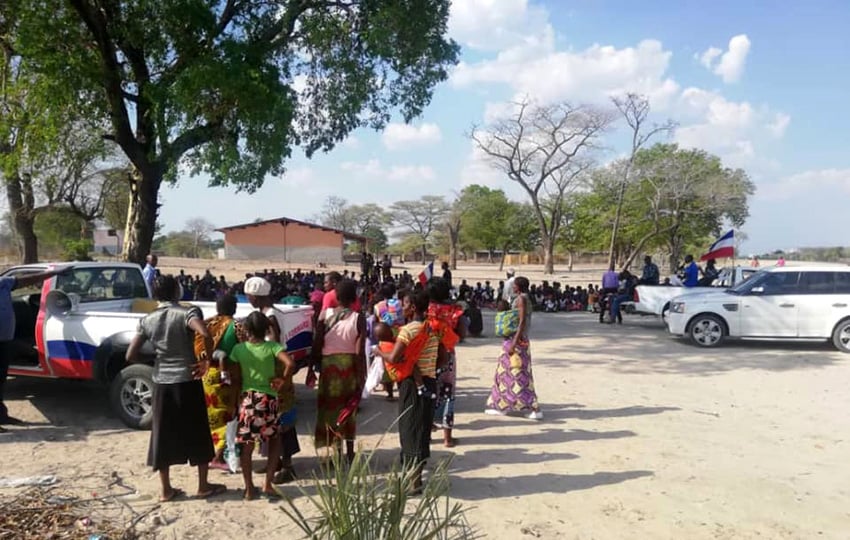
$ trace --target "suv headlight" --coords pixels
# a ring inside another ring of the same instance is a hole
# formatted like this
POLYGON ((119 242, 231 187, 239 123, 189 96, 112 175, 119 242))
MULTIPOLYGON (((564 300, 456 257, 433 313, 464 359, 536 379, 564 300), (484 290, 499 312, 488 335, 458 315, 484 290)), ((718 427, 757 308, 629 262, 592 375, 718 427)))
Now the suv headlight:
POLYGON ((673 302, 671 305, 670 311, 673 313, 677 313, 681 314, 685 312, 685 302, 673 302))

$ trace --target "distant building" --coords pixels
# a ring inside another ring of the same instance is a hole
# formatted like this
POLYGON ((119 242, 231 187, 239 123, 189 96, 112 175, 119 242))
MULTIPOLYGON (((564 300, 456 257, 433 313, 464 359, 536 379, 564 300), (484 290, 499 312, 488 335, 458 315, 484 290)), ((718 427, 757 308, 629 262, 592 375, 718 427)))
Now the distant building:
POLYGON ((94 253, 99 254, 106 254, 116 256, 122 253, 124 236, 124 231, 115 229, 94 229, 93 234, 94 253))
POLYGON ((362 236, 323 226, 283 217, 275 219, 231 226, 218 229, 225 236, 225 258, 232 260, 267 260, 306 264, 343 264, 346 243, 354 242, 360 245, 360 250, 366 250, 367 238, 362 236))

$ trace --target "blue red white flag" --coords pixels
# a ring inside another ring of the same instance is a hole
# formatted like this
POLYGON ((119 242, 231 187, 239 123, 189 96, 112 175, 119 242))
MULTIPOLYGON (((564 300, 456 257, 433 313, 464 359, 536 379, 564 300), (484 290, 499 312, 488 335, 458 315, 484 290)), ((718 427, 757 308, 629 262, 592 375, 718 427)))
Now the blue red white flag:
POLYGON ((731 230, 722 236, 710 247, 709 252, 702 256, 700 260, 705 261, 710 259, 733 258, 735 254, 735 247, 734 230, 731 230))
POLYGON ((434 265, 433 261, 427 265, 419 275, 418 278, 419 281, 424 287, 433 276, 434 265))

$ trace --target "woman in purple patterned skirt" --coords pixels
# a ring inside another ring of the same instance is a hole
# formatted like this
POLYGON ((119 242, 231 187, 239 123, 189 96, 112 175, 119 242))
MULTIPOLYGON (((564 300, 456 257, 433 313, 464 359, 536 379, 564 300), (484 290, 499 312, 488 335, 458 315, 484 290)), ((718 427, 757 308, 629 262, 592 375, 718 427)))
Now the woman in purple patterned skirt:
POLYGON ((491 393, 488 398, 485 413, 495 415, 505 415, 511 412, 526 412, 526 417, 535 420, 543 420, 543 415, 540 409, 535 389, 531 365, 530 344, 528 336, 530 328, 532 310, 529 295, 529 280, 523 276, 514 279, 514 297, 511 307, 519 313, 519 325, 516 333, 504 339, 491 393))

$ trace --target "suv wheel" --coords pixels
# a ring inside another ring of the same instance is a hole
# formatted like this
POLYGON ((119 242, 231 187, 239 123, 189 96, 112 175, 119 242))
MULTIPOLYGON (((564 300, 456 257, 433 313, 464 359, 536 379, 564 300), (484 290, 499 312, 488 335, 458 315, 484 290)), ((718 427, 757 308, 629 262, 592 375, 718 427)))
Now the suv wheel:
POLYGON ((137 364, 123 368, 111 383, 110 398, 113 409, 127 426, 136 429, 149 429, 152 422, 152 410, 154 385, 152 379, 153 367, 148 365, 137 364))
POLYGON ((703 314, 695 317, 690 323, 688 333, 690 338, 694 344, 700 347, 709 348, 719 346, 723 341, 726 335, 725 327, 722 320, 717 316, 709 314, 703 314))
POLYGON ((835 329, 832 338, 834 346, 841 352, 850 353, 850 319, 847 319, 840 322, 835 329))

